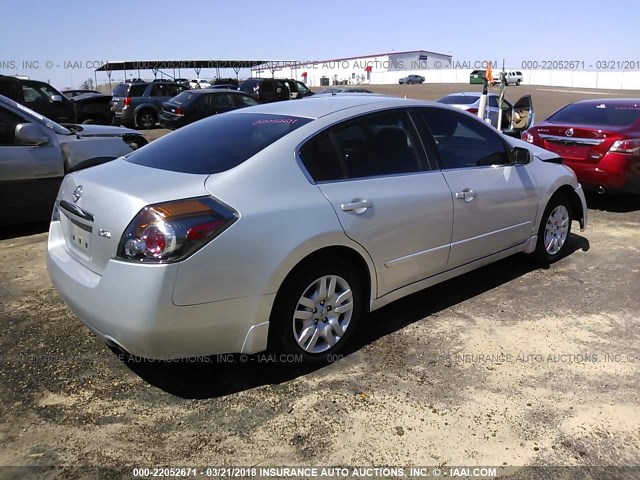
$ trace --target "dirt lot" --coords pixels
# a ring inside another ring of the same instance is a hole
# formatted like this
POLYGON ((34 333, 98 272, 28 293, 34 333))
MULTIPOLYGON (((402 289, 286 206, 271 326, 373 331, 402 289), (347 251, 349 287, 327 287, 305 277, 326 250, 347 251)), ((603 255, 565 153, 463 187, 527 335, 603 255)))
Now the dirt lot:
MULTIPOLYGON (((573 230, 571 255, 543 270, 520 255, 397 301, 363 320, 357 343, 341 361, 317 370, 297 364, 271 362, 271 357, 234 357, 235 363, 211 362, 162 364, 123 361, 102 344, 70 313, 51 286, 46 271, 44 226, 31 226, 1 233, 0 253, 0 465, 178 466, 247 465, 468 465, 562 465, 569 466, 640 465, 640 332, 637 325, 640 308, 640 197, 590 197, 590 223, 587 231, 573 230)), ((512 87, 508 98, 516 99, 518 93, 533 92, 538 112, 550 112, 573 98, 595 98, 591 94, 551 92, 532 87, 512 87)), ((431 98, 465 87, 420 86, 379 87, 375 90, 431 98)), ((51 477, 84 478, 82 471, 50 472, 51 477)), ((639 478, 638 469, 624 478, 639 478)), ((11 472, 0 468, 0 479, 11 472)))

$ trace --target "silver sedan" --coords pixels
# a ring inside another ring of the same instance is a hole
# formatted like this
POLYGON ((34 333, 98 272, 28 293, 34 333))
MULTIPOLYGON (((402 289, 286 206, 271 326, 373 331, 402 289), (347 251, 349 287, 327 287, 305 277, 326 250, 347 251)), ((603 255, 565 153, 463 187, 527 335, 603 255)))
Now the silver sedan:
POLYGON ((521 251, 534 254, 545 263, 564 257, 573 219, 584 229, 587 213, 583 192, 574 175, 554 154, 503 135, 473 115, 436 103, 376 96, 337 96, 296 102, 280 102, 243 109, 205 119, 166 136, 121 159, 66 176, 59 192, 48 240, 48 268, 54 284, 73 312, 97 335, 112 346, 138 356, 159 359, 229 352, 256 353, 267 349, 298 354, 308 361, 320 361, 342 348, 370 312, 404 296, 521 251))

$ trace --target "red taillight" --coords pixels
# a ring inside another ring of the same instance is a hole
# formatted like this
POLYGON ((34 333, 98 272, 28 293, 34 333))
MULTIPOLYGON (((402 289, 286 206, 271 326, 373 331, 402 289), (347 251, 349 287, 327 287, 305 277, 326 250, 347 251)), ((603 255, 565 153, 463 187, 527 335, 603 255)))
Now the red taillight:
POLYGON ((615 141, 612 145, 609 150, 610 152, 619 153, 623 153, 635 155, 640 155, 640 139, 624 139, 615 141))
POLYGON ((188 230, 186 236, 187 240, 201 240, 206 238, 215 233, 219 229, 224 226, 225 220, 216 220, 218 221, 213 221, 195 225, 188 230))
POLYGON ((466 110, 468 112, 474 115, 476 115, 478 113, 478 109, 474 108, 470 108, 466 110))
POLYGON ((175 114, 179 116, 184 116, 184 111, 182 107, 176 107, 175 110, 175 114))
POLYGON ((234 210, 210 197, 201 197, 191 199, 181 200, 148 206, 139 212, 124 232, 118 248, 118 255, 121 259, 145 262, 175 262, 185 259, 221 233, 238 219, 238 215, 234 210))
POLYGON ((129 106, 131 102, 131 97, 124 97, 123 101, 123 105, 125 106, 129 106))
POLYGON ((145 255, 151 258, 160 258, 166 249, 167 243, 167 238, 164 232, 156 225, 151 225, 146 228, 142 235, 142 240, 144 241, 145 249, 145 255))
POLYGON ((533 144, 534 142, 534 138, 533 134, 528 131, 524 131, 521 137, 522 139, 522 140, 528 143, 533 144))

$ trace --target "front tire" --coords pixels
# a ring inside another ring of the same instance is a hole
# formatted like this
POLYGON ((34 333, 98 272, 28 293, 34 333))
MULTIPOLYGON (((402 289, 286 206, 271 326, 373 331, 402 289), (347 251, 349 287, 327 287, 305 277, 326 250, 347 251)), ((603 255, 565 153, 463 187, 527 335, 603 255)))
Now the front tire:
POLYGON ((362 282, 354 268, 348 263, 338 258, 329 258, 306 263, 297 268, 283 284, 278 293, 270 321, 270 334, 271 346, 276 350, 284 353, 301 355, 303 361, 310 363, 318 363, 327 361, 327 357, 341 351, 355 331, 363 309, 363 293, 362 282))
POLYGON ((539 229, 535 255, 540 262, 547 264, 553 263, 563 257, 566 251, 568 238, 570 234, 573 215, 571 201, 567 196, 560 194, 556 194, 550 200, 544 212, 539 229))

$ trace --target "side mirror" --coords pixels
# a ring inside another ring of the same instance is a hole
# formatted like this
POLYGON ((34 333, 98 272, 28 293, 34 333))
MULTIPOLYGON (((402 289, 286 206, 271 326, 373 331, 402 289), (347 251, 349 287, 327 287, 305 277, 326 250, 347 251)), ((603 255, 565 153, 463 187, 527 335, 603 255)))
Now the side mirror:
POLYGON ((27 145, 43 145, 49 143, 49 137, 44 133, 39 125, 31 123, 21 123, 16 126, 15 131, 15 138, 20 144, 27 145))
POLYGON ((517 165, 525 165, 531 163, 532 159, 532 154, 530 150, 526 148, 519 147, 515 147, 512 152, 513 163, 517 165))
POLYGON ((62 101, 62 96, 60 95, 52 95, 50 98, 51 102, 54 103, 61 103, 62 101))

